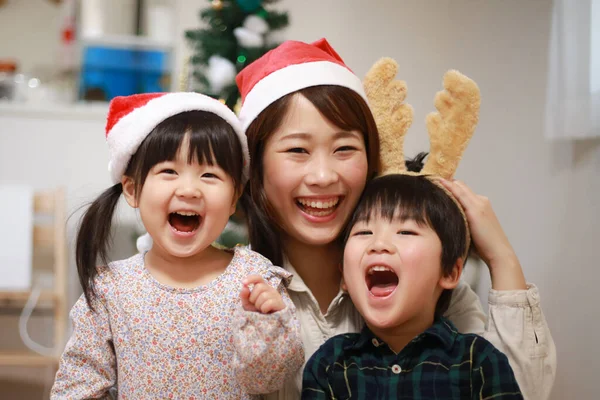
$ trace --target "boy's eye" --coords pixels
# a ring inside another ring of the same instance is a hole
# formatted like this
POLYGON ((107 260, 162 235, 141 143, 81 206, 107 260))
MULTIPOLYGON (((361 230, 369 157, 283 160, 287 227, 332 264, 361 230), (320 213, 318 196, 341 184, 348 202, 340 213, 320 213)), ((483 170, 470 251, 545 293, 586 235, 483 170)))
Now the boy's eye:
POLYGON ((288 153, 309 153, 306 150, 306 149, 299 147, 293 147, 295 148, 291 148, 285 151, 288 153))
POLYGON ((417 235, 417 233, 413 231, 406 230, 405 230, 398 231, 399 234, 404 235, 417 235))

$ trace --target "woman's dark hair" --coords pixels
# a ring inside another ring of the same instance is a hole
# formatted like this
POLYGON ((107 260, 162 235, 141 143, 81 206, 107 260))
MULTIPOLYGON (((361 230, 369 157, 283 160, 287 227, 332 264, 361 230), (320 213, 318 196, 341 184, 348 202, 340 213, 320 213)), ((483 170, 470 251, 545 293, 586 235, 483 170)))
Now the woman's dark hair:
POLYGON ((379 140, 377 128, 371 112, 365 100, 353 90, 344 87, 333 85, 321 85, 302 89, 287 95, 270 104, 250 125, 246 131, 251 162, 249 182, 242 197, 242 204, 247 215, 249 234, 249 239, 252 249, 260 253, 276 265, 283 265, 283 249, 281 241, 281 229, 276 222, 275 214, 265 195, 263 183, 263 159, 265 144, 273 134, 280 126, 295 95, 299 94, 307 98, 319 111, 323 116, 333 124, 343 130, 356 130, 363 133, 367 156, 368 168, 367 180, 373 178, 379 170, 379 140))
MULTIPOLYGON (((442 251, 441 258, 442 273, 445 277, 450 274, 456 261, 464 256, 467 247, 466 238, 467 229, 462 213, 452 198, 442 189, 424 176, 395 174, 382 176, 372 180, 368 183, 356 208, 342 236, 345 246, 352 228, 357 222, 367 222, 372 218, 383 218, 390 221, 397 218, 401 220, 413 220, 417 223, 428 226, 435 231, 441 242, 442 251)), ((436 306, 436 315, 442 315, 449 306, 452 290, 444 290, 436 306)), ((426 153, 420 153, 415 159, 405 162, 409 171, 417 172, 421 170, 426 153)))
MULTIPOLYGON (((139 197, 150 169, 158 163, 174 160, 187 135, 189 135, 188 163, 196 161, 202 164, 218 165, 232 178, 236 192, 240 193, 242 187, 243 159, 242 147, 237 135, 231 126, 222 118, 212 113, 204 111, 187 111, 168 118, 157 125, 148 135, 131 158, 124 174, 134 180, 135 196, 139 197)), ((109 262, 108 255, 112 242, 111 228, 113 215, 119 199, 123 191, 121 183, 117 183, 102 193, 88 208, 82 218, 76 240, 76 261, 79 278, 88 305, 93 309, 92 300, 96 296, 94 282, 97 272, 98 261, 105 265, 109 262)))

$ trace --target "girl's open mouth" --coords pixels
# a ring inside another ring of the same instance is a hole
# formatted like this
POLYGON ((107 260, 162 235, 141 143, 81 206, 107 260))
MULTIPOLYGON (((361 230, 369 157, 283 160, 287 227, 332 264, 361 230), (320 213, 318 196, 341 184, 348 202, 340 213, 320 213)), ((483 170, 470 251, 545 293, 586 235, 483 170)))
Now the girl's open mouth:
POLYGON ((337 196, 327 199, 323 199, 317 200, 309 198, 296 198, 296 203, 299 208, 304 212, 309 215, 319 217, 324 217, 330 215, 335 212, 335 211, 341 202, 342 198, 343 197, 337 196))
POLYGON ((391 269, 385 266, 373 266, 368 269, 365 279, 368 289, 371 294, 376 297, 385 297, 391 294, 395 290, 399 283, 399 279, 396 273, 391 269))
POLYGON ((177 212, 170 213, 168 219, 169 223, 176 231, 184 233, 191 233, 198 229, 200 222, 200 216, 196 213, 192 212, 181 211, 177 212))

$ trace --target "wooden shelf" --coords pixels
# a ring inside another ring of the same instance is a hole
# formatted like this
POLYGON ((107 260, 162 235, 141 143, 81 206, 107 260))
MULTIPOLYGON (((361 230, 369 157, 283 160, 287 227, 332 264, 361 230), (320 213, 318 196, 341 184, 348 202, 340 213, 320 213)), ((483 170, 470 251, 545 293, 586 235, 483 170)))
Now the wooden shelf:
MULTIPOLYGON (((30 291, 14 291, 10 292, 0 292, 0 307, 5 308, 22 308, 27 301, 30 295, 30 291)), ((56 304, 58 297, 54 292, 47 290, 41 292, 34 309, 51 309, 55 303, 56 304)))
POLYGON ((14 351, 10 352, 4 351, 0 351, 0 366, 20 366, 39 367, 57 365, 59 361, 59 357, 53 357, 43 356, 35 353, 24 351, 18 352, 14 351))

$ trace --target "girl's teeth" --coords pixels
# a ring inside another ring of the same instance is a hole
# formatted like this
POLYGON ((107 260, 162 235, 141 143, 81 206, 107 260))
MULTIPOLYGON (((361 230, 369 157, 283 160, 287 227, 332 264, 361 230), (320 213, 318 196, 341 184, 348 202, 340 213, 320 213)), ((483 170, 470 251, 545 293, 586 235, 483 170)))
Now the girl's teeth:
POLYGON ((197 216, 198 214, 194 212, 179 211, 181 212, 177 212, 175 213, 183 216, 197 216))

